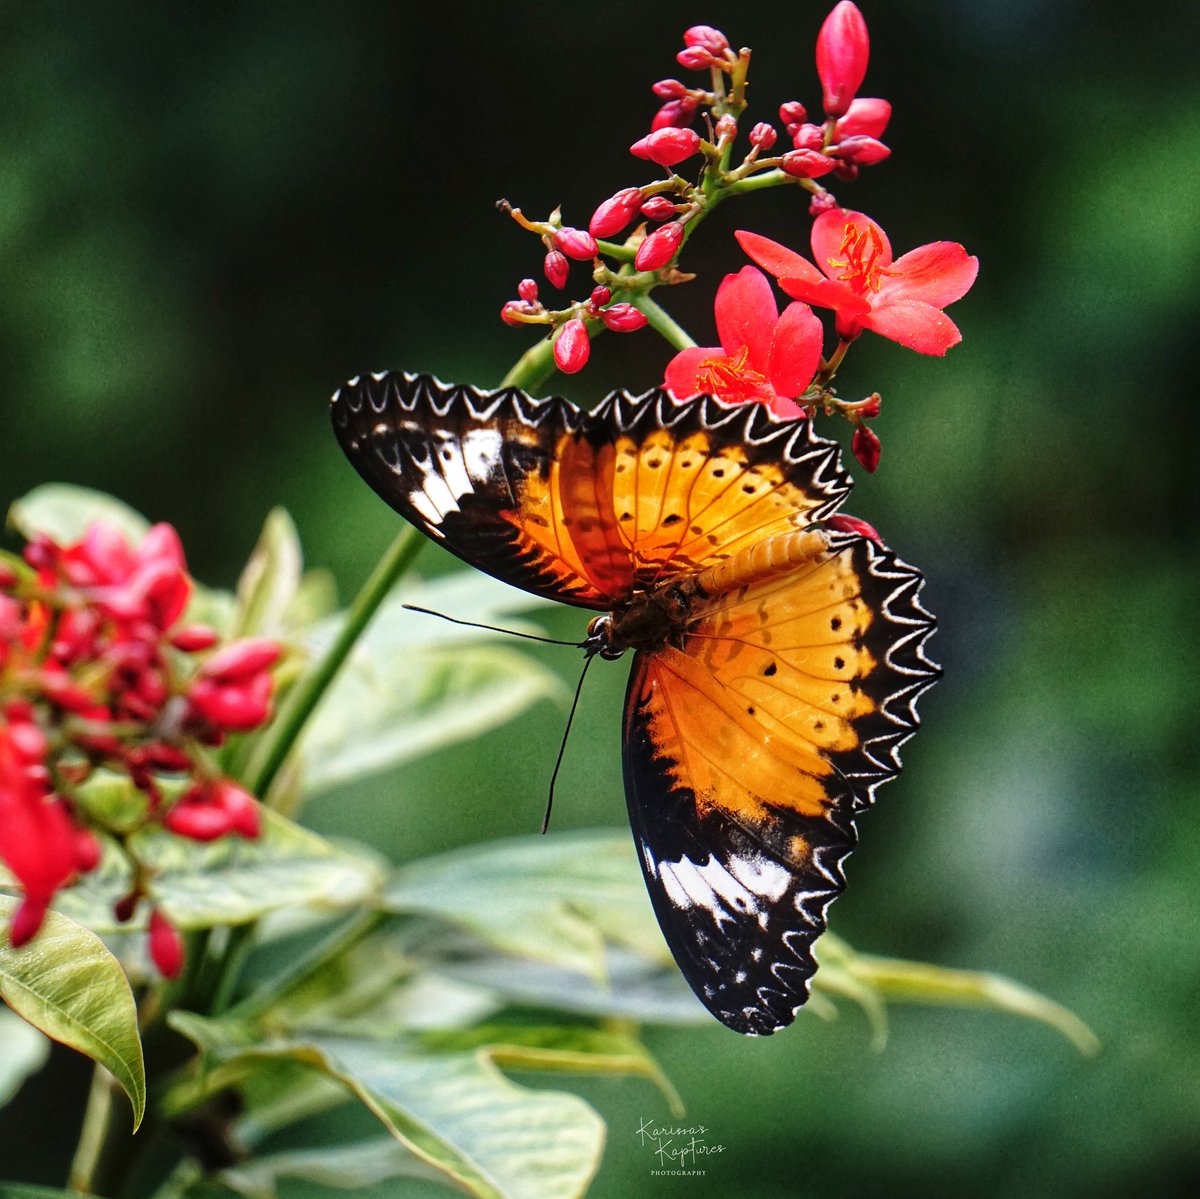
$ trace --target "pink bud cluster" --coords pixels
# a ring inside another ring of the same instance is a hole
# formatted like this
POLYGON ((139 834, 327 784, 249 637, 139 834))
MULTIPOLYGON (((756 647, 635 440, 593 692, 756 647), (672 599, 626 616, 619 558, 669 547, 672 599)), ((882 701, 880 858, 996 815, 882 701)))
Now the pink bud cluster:
MULTIPOLYGON (((208 763, 205 749, 221 745, 228 734, 259 727, 271 717, 272 669, 282 653, 277 642, 250 638, 223 646, 215 629, 181 623, 192 589, 179 537, 169 524, 155 525, 134 548, 116 527, 96 521, 76 544, 61 546, 41 534, 24 547, 25 568, 0 564, 0 857, 23 887, 24 899, 8 933, 15 946, 34 936, 56 891, 99 863, 94 816, 87 816, 75 793, 98 768, 124 774, 145 798, 142 824, 160 823, 174 833, 202 842, 230 832, 252 838, 261 830, 255 798, 208 763), (170 775, 186 783, 181 799, 168 805, 162 785, 170 775)), ((154 913, 150 952, 165 974, 173 974, 170 944, 165 915, 154 913)), ((118 905, 118 917, 131 918, 142 896, 140 881, 118 905)), ((123 843, 130 828, 103 830, 123 843)))

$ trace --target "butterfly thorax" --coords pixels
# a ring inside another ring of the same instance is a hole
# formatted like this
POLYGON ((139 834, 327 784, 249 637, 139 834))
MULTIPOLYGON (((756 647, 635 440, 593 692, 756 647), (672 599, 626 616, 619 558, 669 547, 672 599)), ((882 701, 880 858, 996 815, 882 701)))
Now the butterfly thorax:
POLYGON ((692 604, 700 594, 693 575, 677 580, 672 580, 651 589, 634 593, 631 598, 607 613, 597 617, 589 624, 586 648, 607 658, 618 658, 628 649, 658 651, 669 645, 682 647, 692 604))

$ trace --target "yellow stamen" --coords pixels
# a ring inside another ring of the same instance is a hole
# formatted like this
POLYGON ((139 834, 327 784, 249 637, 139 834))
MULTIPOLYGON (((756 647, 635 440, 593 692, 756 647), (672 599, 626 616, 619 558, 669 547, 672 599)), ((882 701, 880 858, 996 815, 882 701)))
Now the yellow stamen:
POLYGON ((880 278, 894 273, 878 263, 878 259, 883 251, 882 241, 875 227, 869 224, 861 233, 856 223, 850 222, 845 225, 843 238, 839 251, 845 258, 829 258, 829 266, 842 272, 836 276, 837 280, 848 284, 858 294, 880 291, 880 278))
POLYGON ((766 377, 748 365, 749 349, 744 345, 735 358, 722 357, 705 359, 699 365, 697 380, 701 392, 729 401, 743 401, 756 395, 758 390, 766 381, 766 377))

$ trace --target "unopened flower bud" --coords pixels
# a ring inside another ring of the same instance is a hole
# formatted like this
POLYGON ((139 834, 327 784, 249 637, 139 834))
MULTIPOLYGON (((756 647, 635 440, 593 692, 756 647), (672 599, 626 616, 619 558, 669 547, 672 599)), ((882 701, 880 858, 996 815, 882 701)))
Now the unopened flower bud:
POLYGON ((82 873, 87 873, 93 870, 99 865, 102 855, 102 851, 99 841, 88 829, 76 828, 73 835, 73 847, 76 870, 82 873))
POLYGON ((211 648, 219 641, 219 635, 216 630, 204 625, 189 625, 175 632, 170 639, 170 644, 175 648, 186 653, 200 652, 211 648))
POLYGON ((696 25, 685 31, 683 38, 685 45, 690 48, 699 47, 708 50, 713 56, 721 56, 729 47, 729 42, 726 36, 720 31, 708 25, 696 25))
POLYGON ((500 315, 503 322, 512 326, 519 326, 525 323, 520 316, 528 312, 526 303, 515 301, 508 301, 502 307, 500 315))
POLYGON ((854 164, 842 162, 837 162, 834 171, 835 177, 843 181, 852 181, 858 178, 860 173, 860 167, 854 164))
POLYGON ((576 373, 586 365, 590 355, 590 341, 586 324, 582 319, 574 318, 564 324, 554 342, 553 351, 554 358, 559 370, 568 374, 576 373))
POLYGON ((826 518, 826 525, 836 531, 854 534, 873 541, 880 545, 885 546, 881 536, 871 524, 859 518, 840 513, 826 518))
POLYGON ((865 21, 853 0, 841 0, 826 18, 818 35, 816 51, 817 70, 822 84, 824 110, 829 117, 839 117, 845 114, 865 76, 869 55, 869 39, 865 21))
POLYGON ((275 664, 283 651, 278 642, 265 638, 246 638, 232 643, 216 653, 203 664, 200 671, 202 677, 226 683, 245 680, 266 670, 275 664))
POLYGON ((686 97, 676 100, 671 100, 662 105, 652 120, 651 125, 652 132, 665 128, 676 127, 687 127, 693 120, 698 104, 694 98, 686 97))
POLYGON ((538 299, 538 284, 533 278, 524 278, 519 282, 517 290, 518 295, 521 300, 527 303, 535 303, 538 299))
POLYGON ((126 923, 132 919, 143 896, 142 892, 136 888, 115 901, 113 905, 114 918, 120 923, 126 923))
POLYGON ((182 970, 184 962, 184 944, 179 932, 162 912, 157 908, 152 911, 149 922, 148 939, 149 955, 155 966, 164 977, 172 980, 178 977, 182 970))
POLYGON ((860 425, 856 429, 851 440, 851 449, 857 459, 868 472, 873 473, 878 467, 881 455, 881 443, 878 437, 871 429, 864 425, 860 425))
POLYGON ((597 286, 593 290, 589 299, 589 305, 594 308, 598 309, 602 307, 611 300, 611 291, 608 287, 602 286, 597 286))
POLYGON ((687 159, 697 152, 700 142, 699 135, 693 130, 684 128, 668 127, 659 129, 644 137, 630 147, 630 152, 636 156, 663 166, 672 166, 687 159))
POLYGON ((807 119, 807 110, 804 105, 797 101, 789 101, 779 105, 779 116, 781 121, 785 126, 803 124, 807 119))
POLYGON ((821 126, 811 123, 806 123, 801 125, 792 132, 792 138, 793 148, 803 150, 822 150, 824 143, 824 131, 821 126))
POLYGON ((727 113, 720 118, 716 123, 715 128, 715 135, 720 140, 730 140, 736 135, 737 125, 737 120, 733 115, 727 113))
POLYGON ((687 86, 678 80, 670 79, 664 79, 655 83, 652 87, 652 93, 662 99, 679 99, 686 95, 688 90, 687 86))
POLYGON ((257 839, 261 832, 261 816, 258 804, 250 794, 231 780, 222 778, 214 784, 211 790, 211 802, 228 816, 230 830, 248 839, 257 839))
POLYGON ((768 123, 760 122, 753 127, 749 135, 751 144, 763 150, 769 150, 776 142, 778 135, 774 127, 768 123))
POLYGON ((631 332, 643 328, 647 323, 647 318, 644 313, 629 303, 618 303, 603 311, 600 315, 604 325, 612 332, 631 332))
POLYGON ((704 70, 714 65, 714 56, 705 48, 697 46, 687 48, 677 53, 676 60, 680 66, 690 70, 704 70))
POLYGON ((842 140, 836 148, 838 156, 845 162, 861 166, 874 164, 888 157, 891 152, 887 146, 873 137, 862 135, 855 135, 842 140))
POLYGON ((880 138, 888 125, 892 110, 891 104, 887 100, 876 98, 856 98, 836 124, 836 134, 839 139, 859 135, 880 138))
POLYGON ((640 271, 653 271, 667 265, 672 259, 682 243, 684 234, 683 226, 676 220, 665 224, 645 239, 638 248, 635 258, 635 268, 640 271))
POLYGON ((827 174, 835 168, 836 164, 833 159, 815 150, 802 149, 788 152, 782 156, 781 167, 788 174, 798 178, 817 178, 827 174))
POLYGON ((572 228, 564 228, 557 231, 554 237, 555 246, 569 258, 581 261, 589 261, 595 258, 597 254, 597 247, 594 237, 588 232, 572 228))
POLYGON ((565 287, 569 274, 569 263, 565 255, 557 250, 551 250, 545 256, 543 268, 545 276, 553 286, 561 290, 565 287))
POLYGON ((643 203, 640 210, 643 216, 650 220, 657 221, 671 220, 676 214, 677 208, 675 203, 666 196, 657 195, 650 198, 643 203))
POLYGON ((627 188, 620 191, 599 205, 593 214, 589 223, 589 231, 594 237, 601 238, 608 237, 619 232, 627 226, 637 212, 643 198, 640 188, 627 188))
POLYGON ((882 398, 878 393, 873 393, 857 410, 859 416, 865 419, 872 419, 880 415, 882 398))

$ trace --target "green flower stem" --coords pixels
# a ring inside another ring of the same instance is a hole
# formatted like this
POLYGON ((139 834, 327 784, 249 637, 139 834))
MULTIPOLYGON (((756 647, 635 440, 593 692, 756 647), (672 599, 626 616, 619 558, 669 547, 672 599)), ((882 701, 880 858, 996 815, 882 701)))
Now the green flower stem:
MULTIPOLYGON (((807 180, 799 181, 778 169, 772 169, 751 175, 729 184, 719 192, 722 198, 788 184, 805 186, 812 182, 807 180)), ((815 192, 817 189, 816 185, 806 186, 807 190, 815 192)))
POLYGON ((677 322, 655 301, 647 293, 635 298, 634 304, 647 318, 650 325, 676 350, 691 348, 697 344, 677 322))
POLYGON ((352 604, 333 644, 301 677, 289 692, 268 732, 258 744, 249 761, 242 781, 252 793, 264 798, 312 712, 320 701, 361 634, 393 586, 408 570, 426 540, 415 527, 406 525, 391 544, 352 604))
POLYGON ((100 1195, 113 1196, 132 1163, 136 1149, 141 1147, 130 1134, 128 1105, 118 1083, 103 1067, 96 1065, 93 1070, 92 1081, 82 1129, 70 1169, 69 1182, 71 1189, 83 1195, 100 1195))
POLYGON ((500 382, 501 387, 516 387, 534 394, 543 386, 555 369, 551 338, 544 338, 525 351, 500 382))

